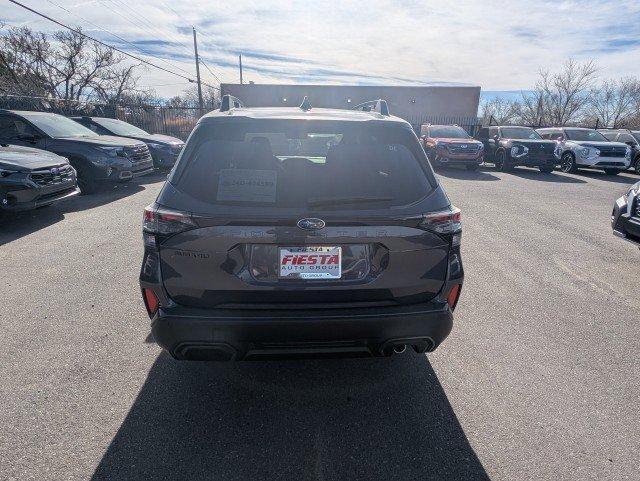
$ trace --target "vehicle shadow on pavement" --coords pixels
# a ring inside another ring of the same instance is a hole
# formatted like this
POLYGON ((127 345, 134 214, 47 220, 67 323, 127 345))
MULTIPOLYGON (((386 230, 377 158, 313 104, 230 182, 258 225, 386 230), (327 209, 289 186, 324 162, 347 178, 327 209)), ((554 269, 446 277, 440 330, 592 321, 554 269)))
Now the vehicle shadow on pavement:
POLYGON ((578 174, 588 178, 606 181, 608 182, 615 183, 631 185, 639 181, 640 181, 640 176, 635 175, 630 172, 626 172, 616 175, 617 176, 608 175, 603 172, 598 171, 580 170, 578 174))
POLYGON ((587 182, 581 179, 557 172, 547 173, 543 173, 536 169, 516 168, 508 172, 507 174, 530 180, 549 183, 583 184, 587 182))
POLYGON ((297 480, 484 479, 488 476, 470 445, 427 358, 409 353, 386 359, 219 363, 179 363, 163 352, 155 362, 141 391, 94 473, 92 480, 174 479, 259 480, 280 479, 297 480))
POLYGON ((456 179, 466 180, 487 181, 500 181, 500 178, 488 172, 482 170, 470 171, 465 169, 457 168, 453 168, 442 168, 435 170, 436 174, 445 177, 456 179))
POLYGON ((91 195, 79 195, 64 201, 43 208, 17 213, 0 213, 0 246, 8 243, 64 220, 66 214, 96 208, 135 194, 146 188, 136 183, 126 183, 104 188, 91 195))
POLYGON ((155 171, 154 172, 144 176, 135 179, 132 183, 139 185, 147 185, 156 183, 162 181, 162 182, 166 181, 169 172, 155 171))

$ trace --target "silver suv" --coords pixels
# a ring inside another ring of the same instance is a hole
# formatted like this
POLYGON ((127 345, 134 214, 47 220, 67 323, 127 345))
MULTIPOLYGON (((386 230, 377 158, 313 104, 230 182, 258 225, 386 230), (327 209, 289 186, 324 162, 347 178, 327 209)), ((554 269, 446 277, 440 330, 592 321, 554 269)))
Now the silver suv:
POLYGON ((631 157, 631 148, 623 143, 610 141, 599 132, 593 129, 572 127, 539 128, 537 131, 543 139, 554 140, 558 143, 555 154, 560 158, 560 165, 562 172, 577 172, 578 168, 600 169, 609 175, 615 175, 629 168, 631 157))

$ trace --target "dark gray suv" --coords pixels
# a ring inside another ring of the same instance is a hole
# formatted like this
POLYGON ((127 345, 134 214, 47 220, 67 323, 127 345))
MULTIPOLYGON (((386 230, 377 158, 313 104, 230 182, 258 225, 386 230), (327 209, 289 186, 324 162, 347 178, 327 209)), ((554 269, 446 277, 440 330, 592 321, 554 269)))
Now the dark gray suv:
POLYGON ((148 147, 153 159, 154 167, 161 170, 168 170, 173 167, 181 151, 184 146, 184 142, 175 137, 159 134, 151 134, 133 125, 118 119, 99 117, 92 117, 85 116, 81 117, 72 117, 72 119, 100 135, 107 135, 131 138, 137 140, 144 142, 148 147))
POLYGON ((314 109, 305 101, 300 108, 243 108, 238 101, 226 99, 221 110, 205 115, 195 127, 178 162, 155 202, 144 210, 144 255, 139 282, 156 341, 176 359, 228 360, 318 356, 387 356, 411 346, 416 352, 433 351, 448 335, 464 277, 460 253, 461 230, 460 211, 453 206, 435 176, 417 137, 407 122, 389 115, 384 100, 363 104, 358 111, 314 109))
POLYGON ((77 172, 79 186, 83 193, 93 193, 101 182, 122 182, 153 172, 153 162, 147 146, 142 142, 120 137, 100 136, 85 127, 62 115, 44 112, 0 110, 0 143, 39 148, 66 157, 77 172))

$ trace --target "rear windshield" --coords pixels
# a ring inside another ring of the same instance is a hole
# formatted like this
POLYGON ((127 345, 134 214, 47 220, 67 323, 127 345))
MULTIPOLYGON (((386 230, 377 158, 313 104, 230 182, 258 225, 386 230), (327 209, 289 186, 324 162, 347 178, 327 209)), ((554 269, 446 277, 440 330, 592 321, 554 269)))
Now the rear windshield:
POLYGON ((432 190, 436 182, 413 132, 400 126, 328 121, 255 120, 237 119, 223 121, 215 120, 199 125, 190 138, 171 182, 181 191, 198 199, 212 204, 269 206, 290 208, 309 207, 316 209, 366 209, 405 205, 418 201, 432 190))

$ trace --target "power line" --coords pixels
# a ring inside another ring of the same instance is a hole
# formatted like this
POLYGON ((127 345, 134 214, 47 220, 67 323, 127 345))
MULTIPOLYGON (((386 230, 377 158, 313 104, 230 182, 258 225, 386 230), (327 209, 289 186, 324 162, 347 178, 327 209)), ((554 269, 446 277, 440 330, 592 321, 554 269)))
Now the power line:
MULTIPOLYGON (((162 4, 172 12, 186 24, 190 24, 190 21, 173 8, 167 2, 163 0, 159 0, 162 4)), ((209 36, 201 30, 198 30, 198 36, 202 36, 210 40, 213 45, 218 45, 214 42, 213 42, 209 36)), ((208 71, 221 83, 222 83, 219 77, 206 65, 205 66, 208 71)), ((222 76, 222 72, 218 69, 218 73, 222 76)), ((200 55, 200 59, 202 59, 202 55, 200 55)), ((114 1, 116 0, 111 0, 114 1)))
POLYGON ((114 33, 106 29, 101 27, 87 19, 78 14, 72 12, 68 9, 56 3, 51 0, 46 0, 51 4, 63 10, 72 15, 74 15, 82 20, 98 29, 103 31, 111 35, 119 40, 132 46, 143 54, 157 59, 163 62, 188 74, 189 72, 167 60, 153 55, 147 54, 138 46, 133 43, 114 33))
MULTIPOLYGON (((144 17, 138 17, 139 21, 145 24, 150 31, 154 31, 158 38, 165 38, 169 40, 169 43, 172 43, 184 51, 189 58, 194 54, 182 41, 173 36, 167 35, 167 32, 162 31, 152 24, 144 17)), ((108 0, 99 0, 101 4, 115 14, 118 15, 138 29, 140 29, 142 25, 133 21, 123 12, 109 6, 105 2, 108 0)), ((139 12, 136 11, 124 2, 117 0, 109 0, 115 6, 116 4, 129 10, 134 16, 138 16, 139 12)))
POLYGON ((217 79, 219 83, 223 83, 222 82, 220 79, 209 67, 202 59, 202 57, 200 57, 200 63, 205 66, 205 67, 209 72, 211 75, 217 79))
MULTIPOLYGON (((186 76, 168 69, 129 53, 125 51, 101 41, 67 25, 27 6, 15 0, 9 0, 10 2, 23 8, 62 27, 71 31, 83 37, 93 41, 103 46, 111 49, 136 60, 142 63, 182 78, 192 83, 196 83, 194 80, 186 76)), ((204 84, 210 87, 218 90, 220 89, 208 84, 204 84)))

